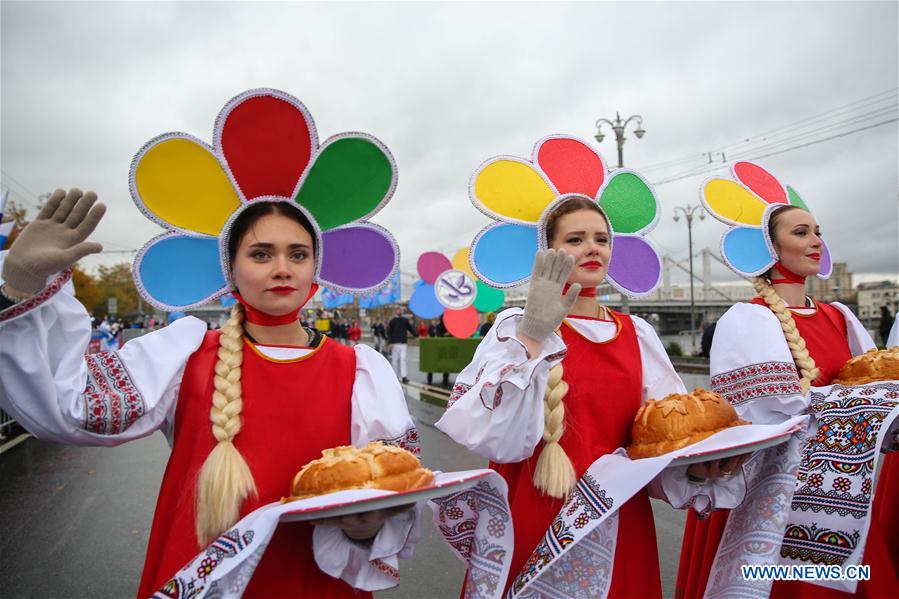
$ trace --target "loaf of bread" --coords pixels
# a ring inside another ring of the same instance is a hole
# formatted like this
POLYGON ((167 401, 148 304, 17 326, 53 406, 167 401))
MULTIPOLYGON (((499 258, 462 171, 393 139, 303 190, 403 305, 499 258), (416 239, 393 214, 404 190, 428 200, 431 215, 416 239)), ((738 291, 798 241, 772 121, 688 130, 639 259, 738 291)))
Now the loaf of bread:
POLYGON ((861 385, 876 381, 899 380, 899 345, 883 350, 872 349, 847 361, 841 368, 833 384, 854 385, 861 385))
POLYGON ((701 441, 715 433, 730 427, 750 423, 739 419, 733 407, 719 395, 698 387, 693 392, 686 394, 672 394, 660 400, 647 400, 637 413, 632 430, 632 443, 627 449, 628 455, 633 459, 653 457, 667 453, 701 441))
POLYGON ((407 450, 379 442, 372 442, 362 448, 344 446, 323 450, 321 458, 309 462, 296 474, 291 485, 290 495, 284 502, 349 489, 382 489, 400 492, 428 486, 434 480, 433 472, 422 467, 419 459, 407 450))

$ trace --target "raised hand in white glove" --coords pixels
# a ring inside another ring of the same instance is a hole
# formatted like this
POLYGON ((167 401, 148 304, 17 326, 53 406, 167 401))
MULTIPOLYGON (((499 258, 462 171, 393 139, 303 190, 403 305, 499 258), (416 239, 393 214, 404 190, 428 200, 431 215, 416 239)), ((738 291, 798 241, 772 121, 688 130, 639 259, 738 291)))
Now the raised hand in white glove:
POLYGON ((19 296, 31 295, 43 289, 49 276, 70 267, 86 255, 103 251, 100 243, 84 241, 95 229, 105 212, 105 204, 95 204, 97 197, 91 190, 85 193, 75 187, 67 192, 58 189, 51 195, 35 220, 22 231, 12 245, 3 263, 2 277, 4 282, 4 291, 19 296))
POLYGON ((538 251, 535 257, 533 273, 531 279, 523 317, 518 327, 518 333, 541 343, 559 327, 577 298, 581 288, 579 283, 573 284, 564 296, 562 292, 574 265, 574 258, 562 250, 549 249, 538 251))

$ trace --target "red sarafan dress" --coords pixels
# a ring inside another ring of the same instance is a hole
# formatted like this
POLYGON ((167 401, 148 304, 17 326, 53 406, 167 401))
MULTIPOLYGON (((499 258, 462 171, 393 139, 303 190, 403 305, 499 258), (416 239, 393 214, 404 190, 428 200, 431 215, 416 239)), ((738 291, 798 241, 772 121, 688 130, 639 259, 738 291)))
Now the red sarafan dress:
MULTIPOLYGON (((296 360, 276 361, 256 352, 248 341, 244 345, 241 379, 243 397, 242 428, 234 442, 253 474, 258 495, 242 504, 239 517, 289 494, 289 484, 302 465, 321 456, 321 449, 350 444, 351 396, 355 371, 355 354, 352 348, 324 339, 316 351, 296 360), (285 381, 302 381, 302 395, 298 395, 298 386, 285 381)), ((176 410, 173 450, 161 485, 138 597, 149 597, 201 550, 194 528, 196 512, 196 481, 200 468, 216 444, 209 417, 219 332, 210 332, 186 366, 176 410)), ((293 523, 279 526, 243 597, 355 597, 372 595, 358 592, 341 580, 326 575, 316 566, 312 548, 312 526, 306 523, 293 523)))
MULTIPOLYGON (((219 332, 209 333, 205 322, 189 316, 129 341, 116 351, 85 355, 91 333, 88 315, 62 272, 43 294, 0 312, 0 364, 0 407, 41 440, 81 446, 114 446, 162 432, 172 449, 156 507, 139 595, 190 596, 221 572, 216 566, 245 558, 247 530, 232 538, 225 535, 209 547, 200 547, 195 532, 195 509, 198 471, 216 444, 210 419, 219 332), (201 555, 201 568, 191 562, 201 555)), ((350 444, 361 446, 377 440, 418 451, 418 436, 401 388, 388 362, 374 349, 361 344, 351 348, 326 339, 310 347, 287 347, 245 343, 241 368, 242 428, 233 441, 253 474, 258 493, 241 506, 240 517, 287 495, 294 475, 307 462, 320 456, 323 449, 350 444)), ((388 588, 398 583, 397 559, 411 553, 417 540, 418 515, 409 512, 390 516, 370 546, 351 542, 336 525, 313 528, 304 523, 279 527, 248 584, 246 597, 327 597, 358 596, 352 587, 369 590, 388 588)))
MULTIPOLYGON (((885 456, 874 498, 871 523, 862 563, 871 566, 871 580, 859 582, 854 595, 799 581, 774 581, 770 596, 785 599, 809 598, 866 597, 899 597, 899 581, 896 574, 899 561, 899 517, 895 506, 899 504, 899 468, 894 453, 885 456)), ((820 372, 812 386, 821 387, 831 383, 844 363, 852 357, 848 340, 850 333, 844 313, 832 305, 816 302, 814 311, 793 309, 794 322, 820 372)), ((704 596, 709 576, 727 521, 729 510, 717 510, 706 520, 700 520, 692 510, 687 516, 675 594, 677 598, 691 599, 704 596)), ((767 308, 763 298, 754 298, 750 303, 767 308)), ((752 338, 744 338, 739 342, 753 344, 752 338)), ((716 336, 728 332, 718 327, 716 336)), ((764 401, 778 401, 773 396, 764 401)))
MULTIPOLYGON (((579 478, 596 459, 630 443, 631 429, 637 412, 642 403, 642 375, 640 353, 633 323, 628 315, 614 313, 620 327, 617 336, 605 343, 596 343, 586 338, 569 326, 561 326, 562 339, 569 350, 562 361, 563 379, 570 385, 565 399, 565 430, 560 442, 574 465, 575 473, 579 478)), ((614 567, 609 597, 662 597, 653 514, 647 492, 642 490, 620 508, 614 567)), ((543 444, 541 440, 530 459, 521 462, 506 464, 489 464, 507 481, 515 536, 515 548, 506 589, 510 586, 564 504, 563 500, 545 496, 534 486, 533 475, 543 444)))

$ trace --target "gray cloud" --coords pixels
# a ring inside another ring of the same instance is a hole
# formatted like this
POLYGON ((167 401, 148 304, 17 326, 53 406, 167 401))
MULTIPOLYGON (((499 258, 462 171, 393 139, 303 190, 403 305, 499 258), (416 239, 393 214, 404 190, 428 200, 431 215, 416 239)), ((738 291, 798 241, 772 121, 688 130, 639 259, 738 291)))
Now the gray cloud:
MULTIPOLYGON (((346 130, 368 131, 385 142, 399 161, 400 183, 394 199, 374 220, 392 230, 403 248, 402 270, 413 272, 416 257, 425 250, 453 251, 466 245, 488 221, 467 199, 468 178, 481 162, 497 154, 528 156, 535 142, 548 133, 570 133, 592 140, 595 118, 641 113, 648 135, 625 143, 625 164, 635 168, 712 151, 897 86, 897 8, 895 3, 602 3, 536 4, 340 3, 336 4, 140 3, 103 4, 2 2, 2 181, 18 198, 64 185, 96 189, 111 208, 96 235, 110 249, 136 248, 161 230, 138 213, 128 194, 127 175, 132 155, 152 136, 179 129, 211 142, 213 121, 226 100, 244 89, 269 85, 299 96, 314 116, 321 139, 346 130)), ((897 217, 897 125, 893 124, 760 160, 765 167, 803 193, 823 228, 834 256, 858 273, 899 273, 897 217)), ((651 238, 678 259, 686 259, 686 230, 671 219, 673 206, 696 202, 704 174, 658 186, 663 218, 651 238)), ((708 219, 694 228, 695 247, 716 247, 723 227, 708 219)), ((657 182, 703 164, 703 158, 646 171, 657 182)), ((615 147, 608 138, 599 147, 611 167, 616 164, 615 147)), ((87 263, 117 262, 123 256, 109 253, 87 263)), ((815 139, 815 135, 771 150, 815 139)))

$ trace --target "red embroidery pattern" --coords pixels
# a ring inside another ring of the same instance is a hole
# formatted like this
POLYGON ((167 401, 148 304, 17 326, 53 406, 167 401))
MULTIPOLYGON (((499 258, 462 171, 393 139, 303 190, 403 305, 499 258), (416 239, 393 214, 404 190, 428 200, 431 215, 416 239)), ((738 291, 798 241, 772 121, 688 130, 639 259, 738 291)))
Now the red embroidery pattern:
POLYGON ((0 323, 10 320, 38 307, 47 301, 55 295, 71 277, 72 273, 72 269, 70 268, 58 274, 50 284, 37 294, 0 312, 0 323))
POLYGON ((463 383, 456 383, 453 387, 448 402, 447 408, 452 407, 455 402, 459 399, 472 388, 472 385, 468 385, 463 383))
POLYGON ((145 403, 116 352, 103 352, 84 356, 89 373, 87 385, 81 396, 86 405, 86 416, 84 428, 97 434, 109 435, 118 434, 126 430, 135 421, 146 412, 145 403))
POLYGON ((765 362, 748 366, 713 376, 711 380, 711 387, 713 391, 721 395, 729 402, 734 405, 738 405, 750 400, 771 396, 793 395, 801 393, 798 373, 793 363, 777 362, 765 362))
POLYGON ((397 446, 408 451, 417 456, 420 456, 421 451, 419 435, 416 427, 412 427, 404 433, 396 437, 379 440, 386 444, 397 446))
POLYGON ((376 569, 388 575, 394 580, 398 581, 400 579, 400 575, 399 570, 395 568, 386 563, 380 559, 370 560, 370 564, 376 569))

